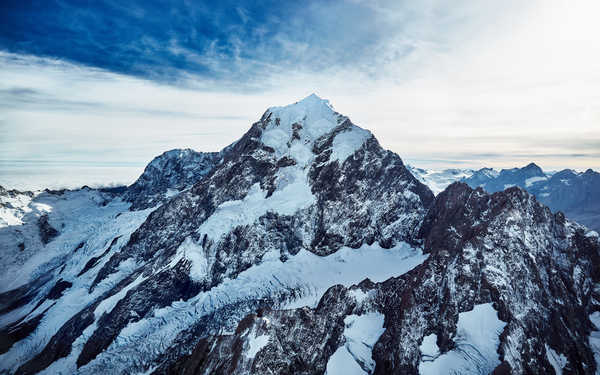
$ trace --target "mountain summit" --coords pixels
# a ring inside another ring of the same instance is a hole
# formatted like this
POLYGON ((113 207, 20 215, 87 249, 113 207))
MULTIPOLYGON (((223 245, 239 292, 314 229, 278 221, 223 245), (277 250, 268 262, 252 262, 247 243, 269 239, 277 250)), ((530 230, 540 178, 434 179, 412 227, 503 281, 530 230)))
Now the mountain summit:
POLYGON ((9 373, 89 373, 222 374, 271 373, 286 374, 349 373, 435 373, 442 369, 464 373, 492 372, 539 373, 558 371, 593 373, 599 305, 595 295, 600 247, 597 234, 552 212, 518 186, 492 195, 456 182, 436 196, 410 173, 397 154, 383 149, 373 135, 334 110, 327 101, 312 95, 294 104, 269 108, 240 139, 216 154, 175 149, 156 158, 126 192, 86 189, 38 194, 19 204, 21 224, 0 227, 0 239, 8 254, 22 254, 4 263, 0 299, 0 368, 9 373))

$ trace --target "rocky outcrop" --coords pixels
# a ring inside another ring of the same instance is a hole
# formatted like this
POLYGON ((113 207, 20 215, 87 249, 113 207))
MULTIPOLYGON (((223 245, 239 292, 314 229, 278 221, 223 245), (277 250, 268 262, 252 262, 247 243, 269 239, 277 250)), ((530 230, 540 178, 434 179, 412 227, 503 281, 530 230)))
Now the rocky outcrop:
POLYGON ((190 149, 175 149, 166 152, 155 158, 147 165, 142 175, 132 185, 128 187, 123 195, 124 199, 132 203, 131 209, 138 210, 155 206, 163 202, 171 196, 194 184, 207 174, 220 160, 223 156, 218 152, 197 152, 190 149))
POLYGON ((52 227, 48 221, 48 215, 41 215, 38 221, 39 232, 42 243, 46 244, 60 233, 53 227, 52 227))

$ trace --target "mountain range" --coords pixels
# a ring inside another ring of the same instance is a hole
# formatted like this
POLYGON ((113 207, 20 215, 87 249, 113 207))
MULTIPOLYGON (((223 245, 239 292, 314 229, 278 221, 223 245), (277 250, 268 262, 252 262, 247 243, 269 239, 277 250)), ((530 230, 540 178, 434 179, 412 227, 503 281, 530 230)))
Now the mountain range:
MULTIPOLYGON (((238 374, 300 374, 577 373, 596 374, 600 362, 600 242, 598 234, 541 202, 543 192, 554 194, 551 187, 532 194, 524 189, 544 183, 536 170, 523 183, 493 192, 482 186, 455 181, 435 195, 396 154, 381 147, 374 135, 335 111, 328 101, 312 95, 292 105, 269 108, 240 139, 216 154, 173 149, 152 160, 135 184, 122 188, 24 192, 0 189, 0 371, 11 374, 60 373, 238 374)), ((464 180, 479 178, 479 170, 468 175, 459 171, 451 175, 464 180)))
POLYGON ((589 169, 584 172, 578 172, 570 169, 566 169, 556 172, 546 172, 533 162, 522 168, 503 169, 499 171, 491 168, 483 168, 478 170, 466 169, 450 169, 438 171, 428 170, 408 166, 412 173, 422 182, 429 186, 434 193, 438 193, 451 183, 457 181, 466 183, 473 188, 482 187, 486 192, 494 193, 515 186, 525 189, 536 196, 537 200, 546 205, 556 212, 560 211, 564 213, 570 218, 595 230, 600 232, 600 173, 589 169))

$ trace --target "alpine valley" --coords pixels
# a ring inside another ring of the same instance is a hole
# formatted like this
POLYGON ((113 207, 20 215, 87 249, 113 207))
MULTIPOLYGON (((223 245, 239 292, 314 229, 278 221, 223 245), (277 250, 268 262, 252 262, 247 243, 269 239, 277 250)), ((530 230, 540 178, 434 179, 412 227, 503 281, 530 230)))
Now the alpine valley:
POLYGON ((13 374, 142 374, 563 374, 594 374, 600 371, 600 246, 599 234, 576 222, 579 216, 569 214, 573 192, 564 190, 590 178, 578 195, 588 207, 599 202, 597 172, 548 174, 531 164, 523 174, 491 170, 450 172, 430 191, 425 174, 406 167, 399 156, 382 148, 374 136, 334 110, 328 101, 312 95, 295 104, 269 108, 240 139, 219 152, 202 153, 187 149, 168 151, 154 159, 132 186, 119 188, 24 192, 0 188, 0 373, 13 374))

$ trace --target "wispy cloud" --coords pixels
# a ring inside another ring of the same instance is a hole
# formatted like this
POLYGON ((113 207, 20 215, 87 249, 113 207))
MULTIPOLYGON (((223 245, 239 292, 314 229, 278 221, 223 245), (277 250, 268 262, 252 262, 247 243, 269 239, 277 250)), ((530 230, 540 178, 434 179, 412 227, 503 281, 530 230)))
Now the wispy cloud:
POLYGON ((569 2, 559 0, 507 1, 377 1, 349 0, 321 2, 187 2, 93 2, 85 7, 72 1, 46 2, 34 10, 27 2, 12 2, 0 18, 0 94, 0 159, 118 161, 145 162, 168 148, 181 147, 214 151, 237 139, 268 106, 287 104, 313 92, 330 99, 338 111, 350 116, 354 122, 373 131, 382 144, 408 160, 439 168, 455 165, 509 167, 535 161, 547 169, 599 167, 600 126, 600 45, 596 40, 600 27, 595 18, 600 5, 592 0, 569 2))

